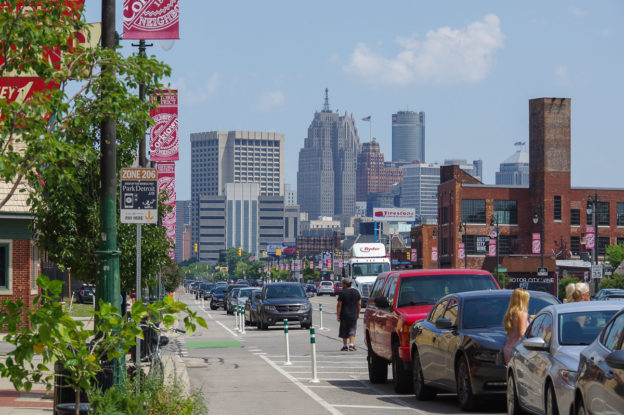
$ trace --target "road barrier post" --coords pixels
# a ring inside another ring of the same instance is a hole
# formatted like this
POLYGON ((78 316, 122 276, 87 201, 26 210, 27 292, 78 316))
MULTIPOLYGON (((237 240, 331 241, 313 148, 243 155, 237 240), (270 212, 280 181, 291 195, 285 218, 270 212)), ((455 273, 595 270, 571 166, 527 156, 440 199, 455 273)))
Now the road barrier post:
MULTIPOLYGON (((236 331, 240 331, 238 318, 238 314, 236 306, 234 306, 235 324, 235 329, 236 331)), ((226 307, 227 309, 227 306, 226 307)))
POLYGON ((311 356, 312 354, 312 379, 309 381, 312 383, 318 383, 320 382, 317 376, 316 354, 315 337, 315 330, 312 326, 310 330, 311 356))
POLYGON ((286 361, 283 365, 292 365, 292 363, 290 360, 289 344, 288 325, 288 320, 284 318, 284 327, 285 343, 286 357, 286 361))
POLYGON ((238 306, 240 307, 241 321, 242 334, 245 334, 245 321, 244 306, 238 306))
POLYGON ((323 329, 323 317, 322 304, 319 304, 320 321, 320 329, 323 329))

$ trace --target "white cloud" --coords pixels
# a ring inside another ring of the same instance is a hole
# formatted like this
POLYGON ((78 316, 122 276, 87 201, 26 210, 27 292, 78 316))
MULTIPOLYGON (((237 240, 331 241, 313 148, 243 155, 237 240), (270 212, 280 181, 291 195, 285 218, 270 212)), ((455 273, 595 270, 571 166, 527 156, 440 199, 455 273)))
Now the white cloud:
POLYGON ((273 91, 263 92, 259 98, 257 106, 259 110, 264 111, 270 111, 275 108, 280 106, 284 103, 285 99, 283 92, 278 90, 273 91))
POLYGON ((486 77, 492 65, 494 52, 503 47, 504 35, 500 28, 500 20, 495 14, 486 15, 483 20, 470 23, 466 28, 456 30, 446 26, 427 33, 424 42, 414 37, 407 38, 399 37, 396 42, 403 48, 394 58, 387 58, 372 51, 363 43, 358 44, 351 55, 348 63, 344 68, 347 73, 358 76, 373 84, 407 85, 413 83, 424 83, 431 82, 442 85, 447 85, 478 82, 486 77))
POLYGON ((570 81, 570 76, 569 71, 567 67, 563 65, 557 65, 554 70, 554 74, 556 82, 560 85, 569 85, 570 81))
POLYGON ((190 104, 198 104, 204 102, 217 91, 222 82, 219 73, 215 72, 207 79, 202 82, 201 81, 197 81, 196 76, 181 77, 175 80, 172 84, 172 89, 178 89, 178 93, 180 98, 180 102, 184 102, 190 104))
POLYGON ((580 18, 585 17, 588 15, 588 11, 573 6, 571 9, 572 14, 576 17, 580 18))

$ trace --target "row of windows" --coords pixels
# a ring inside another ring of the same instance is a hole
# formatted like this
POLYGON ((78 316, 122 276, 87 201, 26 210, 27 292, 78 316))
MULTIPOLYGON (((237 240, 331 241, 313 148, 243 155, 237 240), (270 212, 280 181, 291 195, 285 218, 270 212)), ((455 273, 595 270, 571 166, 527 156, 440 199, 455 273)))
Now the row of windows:
POLYGON ((235 145, 238 146, 252 146, 275 147, 279 147, 280 145, 280 141, 268 140, 263 140, 241 139, 236 139, 235 141, 235 145))

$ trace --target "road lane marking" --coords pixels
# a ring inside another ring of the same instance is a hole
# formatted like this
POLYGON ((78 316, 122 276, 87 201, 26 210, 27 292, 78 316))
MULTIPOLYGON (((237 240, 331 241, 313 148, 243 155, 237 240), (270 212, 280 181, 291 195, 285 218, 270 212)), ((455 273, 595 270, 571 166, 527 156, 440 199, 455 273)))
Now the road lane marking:
POLYGON ((409 409, 424 415, 428 413, 415 408, 412 403, 402 398, 396 397, 391 395, 387 395, 380 389, 376 387, 372 384, 367 382, 369 380, 358 379, 352 376, 354 378, 352 379, 357 381, 365 386, 369 386, 369 388, 377 393, 378 395, 387 396, 387 400, 395 404, 404 407, 401 409, 409 409))
POLYGON ((207 313, 206 310, 203 310, 209 318, 218 324, 233 336, 237 338, 239 338, 239 336, 222 323, 214 318, 211 314, 207 313))
POLYGON ((408 409, 412 409, 414 408, 395 407, 385 406, 363 405, 343 405, 337 404, 333 406, 335 407, 344 408, 348 408, 369 409, 383 409, 381 410, 392 409, 401 410, 408 409))
POLYGON ((314 392, 304 385, 296 378, 291 375, 265 356, 261 355, 260 357, 268 364, 288 379, 294 384, 298 387, 315 401, 325 408, 330 413, 334 415, 342 415, 342 413, 336 409, 330 404, 314 392))

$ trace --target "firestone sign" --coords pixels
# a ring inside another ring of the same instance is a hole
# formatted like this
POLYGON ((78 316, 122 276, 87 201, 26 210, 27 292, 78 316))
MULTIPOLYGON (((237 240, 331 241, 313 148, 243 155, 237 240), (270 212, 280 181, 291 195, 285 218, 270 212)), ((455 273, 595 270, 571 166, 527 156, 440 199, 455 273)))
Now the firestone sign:
POLYGON ((375 221, 400 222, 415 222, 415 208, 373 208, 373 217, 375 221))

